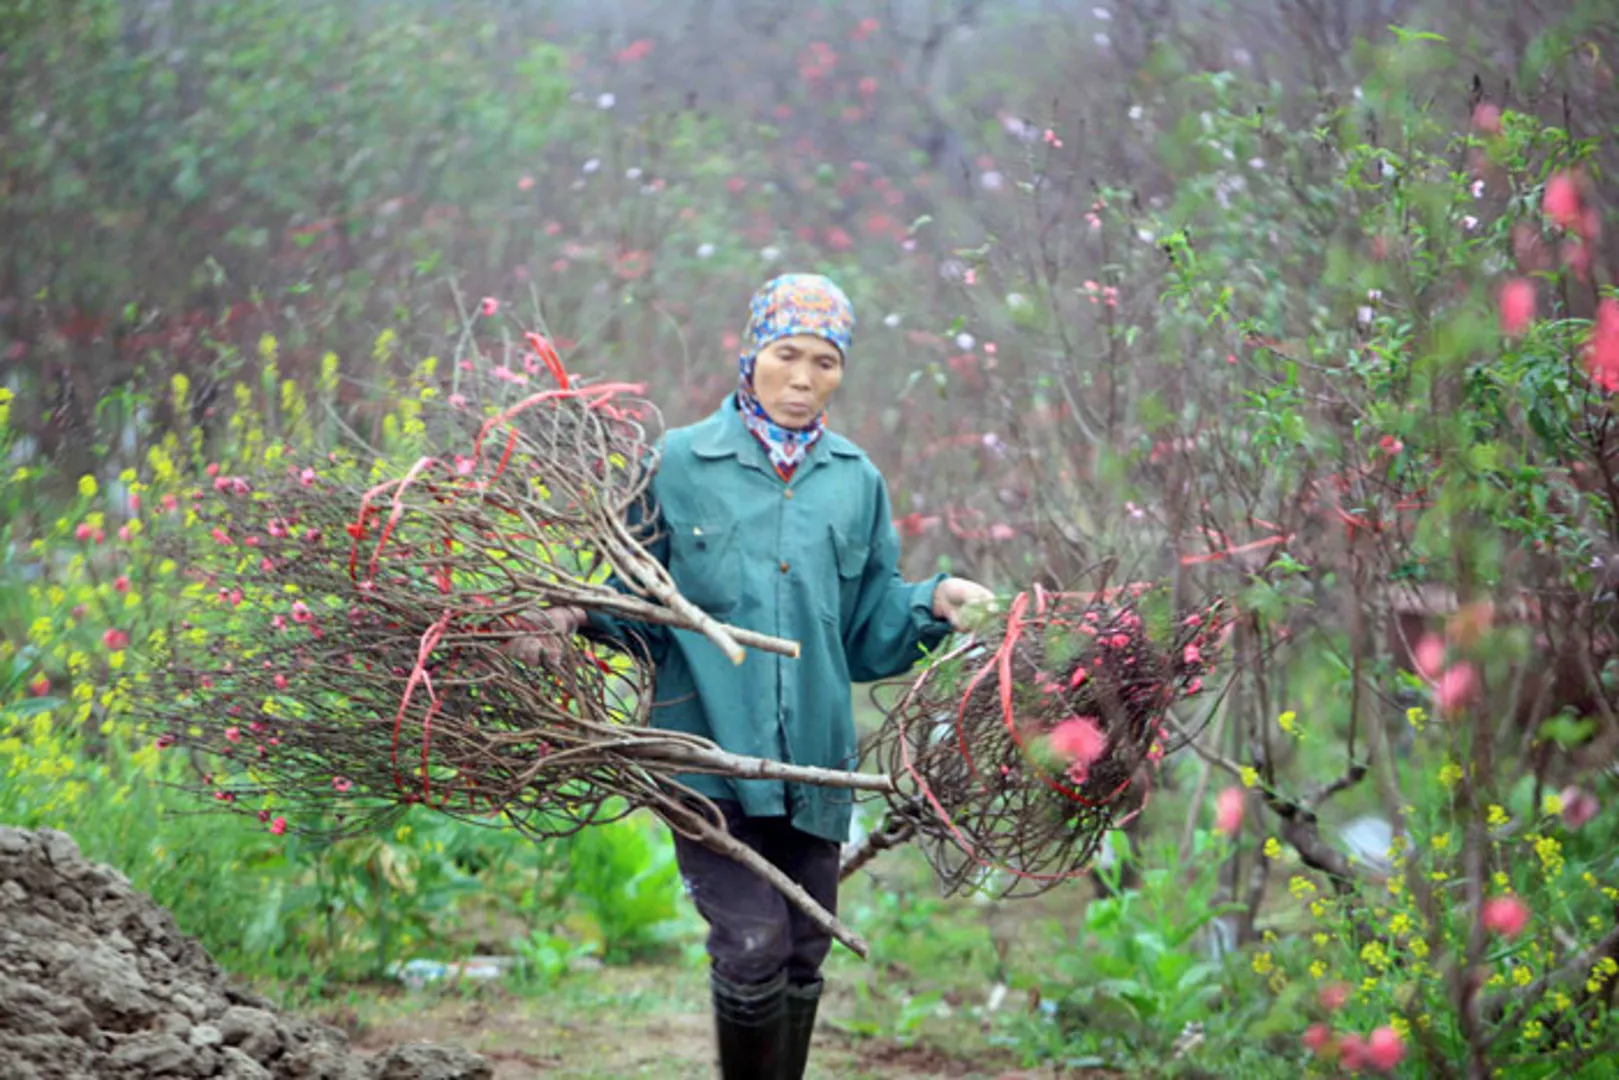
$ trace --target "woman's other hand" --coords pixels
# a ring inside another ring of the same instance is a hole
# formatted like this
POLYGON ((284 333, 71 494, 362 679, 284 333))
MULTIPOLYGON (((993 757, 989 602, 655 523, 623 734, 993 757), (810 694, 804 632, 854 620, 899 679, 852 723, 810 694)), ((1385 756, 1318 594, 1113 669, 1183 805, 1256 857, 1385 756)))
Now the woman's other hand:
POLYGON ((565 606, 540 610, 536 614, 540 622, 550 622, 552 629, 514 637, 501 646, 499 651, 525 664, 536 665, 543 658, 556 661, 560 653, 561 642, 569 638, 583 627, 589 618, 582 608, 565 606))
POLYGON ((978 614, 995 600, 995 594, 988 588, 976 582, 962 578, 948 577, 936 587, 933 600, 933 612, 936 617, 950 622, 953 628, 958 631, 968 630, 978 614))

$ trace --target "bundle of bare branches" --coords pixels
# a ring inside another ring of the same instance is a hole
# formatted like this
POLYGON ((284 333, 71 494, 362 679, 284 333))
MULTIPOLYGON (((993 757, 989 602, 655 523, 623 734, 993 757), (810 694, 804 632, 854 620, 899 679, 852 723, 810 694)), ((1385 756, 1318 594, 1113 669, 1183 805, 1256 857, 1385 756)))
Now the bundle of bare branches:
POLYGON ((654 409, 624 384, 577 385, 554 363, 557 385, 502 407, 455 394, 425 420, 427 445, 462 449, 420 458, 392 478, 379 480, 343 454, 308 463, 280 460, 257 476, 216 476, 213 493, 199 492, 191 525, 169 540, 171 555, 189 577, 187 620, 154 637, 151 661, 130 690, 134 708, 160 743, 191 751, 208 796, 220 807, 257 815, 270 829, 339 834, 370 828, 414 805, 547 839, 645 807, 686 835, 751 866, 861 956, 866 945, 780 872, 728 835, 717 807, 674 780, 679 773, 702 772, 886 790, 887 779, 737 757, 698 737, 650 729, 651 670, 631 643, 583 640, 554 631, 542 609, 560 604, 700 632, 739 662, 745 647, 796 655, 798 645, 721 625, 684 599, 644 546, 650 539, 638 508, 648 484, 654 409), (526 663, 505 647, 516 635, 551 634, 550 646, 526 663))
POLYGON ((1202 692, 1224 633, 1222 606, 1218 601, 1174 615, 1163 592, 1140 584, 1085 593, 1024 592, 1012 601, 1003 624, 930 661, 913 680, 885 684, 876 691, 887 718, 865 753, 895 780, 883 822, 843 861, 846 878, 884 849, 912 839, 920 845, 948 892, 967 886, 987 887, 999 870, 1001 895, 1031 895, 1085 872, 1108 830, 1120 825, 1125 793, 1134 785, 1146 785, 1148 771, 1168 750, 1167 713, 1173 702, 1202 692))

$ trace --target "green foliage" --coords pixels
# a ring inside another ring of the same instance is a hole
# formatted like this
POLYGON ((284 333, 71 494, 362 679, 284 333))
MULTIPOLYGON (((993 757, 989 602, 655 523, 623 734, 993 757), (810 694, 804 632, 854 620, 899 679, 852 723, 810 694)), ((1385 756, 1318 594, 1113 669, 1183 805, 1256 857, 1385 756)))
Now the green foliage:
POLYGON ((1048 1018, 1015 1020, 1009 1033, 1031 1060, 1050 1056, 1074 1066, 1103 1064, 1128 1070, 1158 1065, 1177 1057, 1176 1043, 1191 1030, 1211 1029, 1211 1036, 1186 1058, 1186 1068, 1204 1065, 1231 1051, 1246 1026, 1260 1018, 1268 1008, 1263 1002, 1228 997, 1230 971, 1210 958, 1206 927, 1241 907, 1219 901, 1219 857, 1225 842, 1200 831, 1190 861, 1179 862, 1172 844, 1142 856, 1132 852, 1122 833, 1110 836, 1112 855, 1098 874, 1106 893, 1090 900, 1076 924, 1052 928, 1065 947, 1054 952, 1049 973, 1041 982, 1053 1009, 1048 1018), (1140 884, 1127 889, 1123 879, 1127 866, 1140 870, 1140 884))

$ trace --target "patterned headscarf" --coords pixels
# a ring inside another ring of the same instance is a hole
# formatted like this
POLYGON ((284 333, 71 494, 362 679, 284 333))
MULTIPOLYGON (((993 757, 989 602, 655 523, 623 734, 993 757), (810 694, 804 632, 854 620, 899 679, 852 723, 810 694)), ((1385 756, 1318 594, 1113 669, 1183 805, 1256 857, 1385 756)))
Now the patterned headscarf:
POLYGON ((786 274, 768 281, 753 297, 740 360, 740 377, 737 397, 742 419, 767 452, 780 477, 787 481, 825 430, 825 413, 818 415, 803 429, 788 429, 774 422, 757 399, 752 383, 758 353, 777 340, 796 335, 812 335, 830 342, 847 359, 854 326, 853 306, 840 288, 825 276, 810 274, 786 274))

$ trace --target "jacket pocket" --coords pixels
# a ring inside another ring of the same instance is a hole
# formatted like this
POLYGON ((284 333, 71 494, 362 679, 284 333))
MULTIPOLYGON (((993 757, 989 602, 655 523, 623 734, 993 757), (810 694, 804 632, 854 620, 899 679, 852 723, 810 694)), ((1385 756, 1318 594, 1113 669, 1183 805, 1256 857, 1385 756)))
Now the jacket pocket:
POLYGON ((670 572, 678 589, 684 597, 709 614, 719 615, 735 607, 740 599, 742 570, 738 549, 737 527, 734 523, 705 525, 700 523, 666 518, 670 536, 670 572))
POLYGON ((869 543, 863 539, 855 539, 833 525, 829 526, 839 577, 845 583, 858 582, 864 575, 869 557, 870 549, 869 543))
POLYGON ((863 539, 855 539, 834 525, 829 525, 828 531, 837 575, 837 589, 828 591, 828 600, 821 613, 823 619, 839 628, 840 632, 847 632, 860 600, 861 585, 869 559, 870 545, 863 539))

